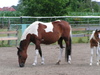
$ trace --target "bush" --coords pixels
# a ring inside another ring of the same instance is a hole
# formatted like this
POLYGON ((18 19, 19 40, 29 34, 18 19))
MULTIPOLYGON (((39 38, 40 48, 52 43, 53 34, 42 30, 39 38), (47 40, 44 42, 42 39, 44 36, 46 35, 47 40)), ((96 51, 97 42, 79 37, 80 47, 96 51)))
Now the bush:
POLYGON ((11 16, 9 17, 13 16, 14 17, 23 15, 22 14, 22 13, 18 11, 0 11, 0 15, 1 17, 6 16, 6 17, 11 16))

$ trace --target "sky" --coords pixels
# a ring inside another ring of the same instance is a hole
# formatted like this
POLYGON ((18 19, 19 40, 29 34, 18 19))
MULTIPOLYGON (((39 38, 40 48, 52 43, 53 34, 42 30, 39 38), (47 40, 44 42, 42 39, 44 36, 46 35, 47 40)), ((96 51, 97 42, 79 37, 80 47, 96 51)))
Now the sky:
POLYGON ((100 0, 92 0, 90 1, 95 1, 100 2, 100 0))
POLYGON ((0 7, 11 7, 13 5, 17 5, 19 1, 20 0, 0 0, 0 7))
MULTIPOLYGON (((16 6, 17 5, 19 0, 0 0, 0 7, 12 7, 10 6, 15 5, 16 6)), ((91 0, 94 1, 100 2, 100 0, 91 0)))

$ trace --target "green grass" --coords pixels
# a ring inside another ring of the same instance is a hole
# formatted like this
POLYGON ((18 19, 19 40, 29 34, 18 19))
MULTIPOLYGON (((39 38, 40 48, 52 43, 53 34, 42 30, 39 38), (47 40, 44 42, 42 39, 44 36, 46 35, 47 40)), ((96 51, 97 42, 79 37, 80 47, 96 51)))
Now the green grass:
POLYGON ((87 37, 72 37, 72 43, 85 43, 89 42, 89 38, 87 37))

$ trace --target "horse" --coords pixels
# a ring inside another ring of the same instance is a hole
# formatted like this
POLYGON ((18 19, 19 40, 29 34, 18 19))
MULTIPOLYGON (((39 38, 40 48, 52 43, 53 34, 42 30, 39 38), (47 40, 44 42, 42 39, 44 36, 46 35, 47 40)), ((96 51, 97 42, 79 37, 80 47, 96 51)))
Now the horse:
POLYGON ((94 30, 91 35, 90 40, 90 44, 91 54, 90 61, 90 65, 92 65, 93 61, 93 53, 95 47, 96 49, 96 53, 97 61, 97 65, 99 65, 100 61, 100 47, 99 49, 100 41, 100 30, 94 30))
POLYGON ((63 20, 57 20, 52 22, 48 22, 46 23, 47 22, 36 21, 32 23, 32 24, 27 27, 22 35, 21 39, 20 40, 19 47, 17 47, 18 51, 17 50, 18 59, 19 67, 24 67, 26 59, 27 59, 27 50, 28 46, 30 43, 31 42, 35 44, 35 55, 34 62, 35 63, 31 64, 35 66, 37 63, 37 56, 40 55, 41 59, 41 64, 44 64, 44 57, 43 57, 41 48, 40 44, 46 44, 48 45, 53 43, 58 42, 58 44, 60 47, 60 51, 58 60, 56 64, 58 64, 59 65, 61 61, 62 56, 63 48, 65 48, 65 58, 66 62, 70 63, 71 65, 71 25, 67 22, 63 20), (62 42, 64 39, 66 47, 66 48, 64 47, 62 42))

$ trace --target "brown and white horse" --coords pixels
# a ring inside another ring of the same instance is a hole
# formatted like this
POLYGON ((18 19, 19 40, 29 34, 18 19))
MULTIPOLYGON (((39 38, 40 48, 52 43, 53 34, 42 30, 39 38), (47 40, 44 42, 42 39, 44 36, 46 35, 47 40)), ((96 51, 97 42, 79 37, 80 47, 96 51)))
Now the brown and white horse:
POLYGON ((38 54, 40 54, 42 61, 41 63, 44 64, 44 57, 42 55, 41 47, 40 45, 41 43, 46 44, 51 44, 57 41, 58 41, 58 43, 60 47, 60 54, 58 60, 59 61, 55 64, 60 64, 62 56, 63 48, 64 48, 62 42, 64 40, 66 45, 65 54, 65 58, 69 64, 70 62, 71 64, 71 27, 68 22, 62 20, 59 20, 55 21, 46 23, 38 21, 37 21, 33 23, 27 28, 26 29, 23 34, 21 38, 19 47, 17 47, 18 51, 17 53, 18 55, 18 59, 19 65, 20 67, 24 67, 25 62, 27 57, 27 49, 30 42, 33 42, 34 43, 36 47, 35 48, 36 56, 35 54, 35 59, 33 65, 36 65, 37 63, 37 58, 38 54))
POLYGON ((99 49, 100 41, 100 30, 96 30, 94 31, 93 31, 91 36, 90 39, 90 44, 91 52, 90 65, 92 65, 93 61, 93 52, 94 48, 96 48, 96 52, 97 60, 97 65, 99 65, 100 61, 100 47, 99 49))

